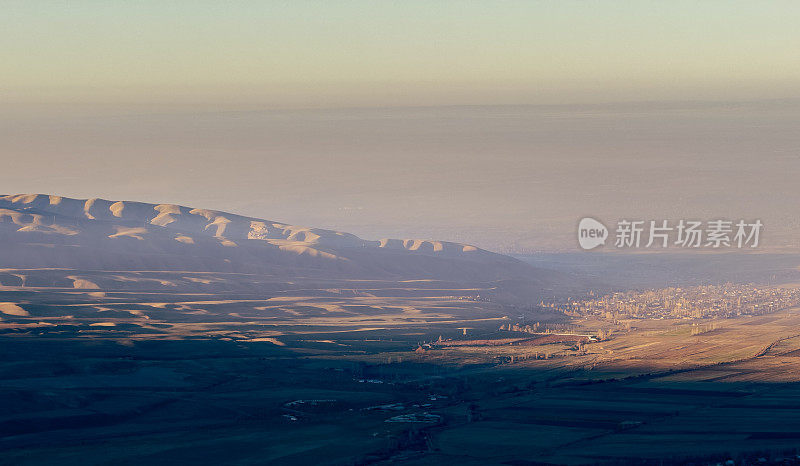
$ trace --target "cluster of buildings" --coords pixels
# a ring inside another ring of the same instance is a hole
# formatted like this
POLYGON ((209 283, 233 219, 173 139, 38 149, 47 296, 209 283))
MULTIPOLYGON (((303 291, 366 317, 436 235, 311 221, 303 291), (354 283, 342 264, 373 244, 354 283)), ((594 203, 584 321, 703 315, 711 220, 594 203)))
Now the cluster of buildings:
POLYGON ((562 302, 540 303, 543 307, 550 308, 574 317, 595 316, 615 320, 619 318, 693 318, 732 317, 744 315, 761 315, 800 305, 800 287, 772 287, 749 284, 728 284, 710 285, 683 288, 673 287, 654 290, 618 292, 597 297, 591 296, 580 299, 571 299, 562 302))

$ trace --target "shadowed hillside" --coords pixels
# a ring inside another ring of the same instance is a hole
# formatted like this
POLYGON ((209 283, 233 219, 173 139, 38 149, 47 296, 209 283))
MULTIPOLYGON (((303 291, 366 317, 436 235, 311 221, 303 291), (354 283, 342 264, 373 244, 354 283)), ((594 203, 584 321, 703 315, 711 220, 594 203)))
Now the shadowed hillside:
POLYGON ((100 271, 176 271, 268 274, 278 279, 297 277, 324 279, 436 280, 460 284, 491 282, 517 296, 535 298, 543 292, 552 293, 556 283, 565 284, 558 273, 540 270, 513 258, 459 243, 410 239, 384 239, 369 241, 348 233, 290 225, 274 221, 247 217, 223 212, 173 205, 97 199, 79 200, 50 195, 33 194, 0 197, 0 267, 10 269, 51 268, 100 271))

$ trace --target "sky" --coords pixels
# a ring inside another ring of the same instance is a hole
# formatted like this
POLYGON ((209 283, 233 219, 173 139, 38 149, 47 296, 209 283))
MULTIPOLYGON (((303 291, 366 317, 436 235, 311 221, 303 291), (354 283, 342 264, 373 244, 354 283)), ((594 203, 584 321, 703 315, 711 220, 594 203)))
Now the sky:
POLYGON ((797 96, 800 89, 799 33, 800 5, 794 1, 482 1, 228 1, 165 2, 156 0, 124 1, 5 1, 0 21, 0 92, 6 102, 49 102, 241 104, 293 107, 386 105, 568 103, 619 101, 752 98, 797 96))
POLYGON ((302 2, 24 1, 6 0, 0 22, 0 193, 32 192, 175 203, 230 211, 291 223, 341 229, 372 239, 386 236, 417 237, 462 241, 505 252, 575 249, 574 230, 578 219, 588 214, 609 221, 623 217, 661 218, 762 217, 768 221, 765 241, 773 247, 797 247, 800 155, 800 3, 793 1, 368 1, 302 2))

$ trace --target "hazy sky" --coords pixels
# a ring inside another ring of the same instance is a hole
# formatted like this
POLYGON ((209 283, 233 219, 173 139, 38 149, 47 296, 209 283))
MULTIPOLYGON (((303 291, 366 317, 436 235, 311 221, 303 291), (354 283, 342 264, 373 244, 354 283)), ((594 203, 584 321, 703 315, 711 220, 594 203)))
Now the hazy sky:
POLYGON ((467 1, 463 0, 345 1, 82 1, 5 1, 0 18, 0 90, 4 101, 41 102, 172 102, 322 106, 536 103, 576 103, 604 101, 670 99, 746 99, 800 95, 800 33, 800 4, 796 1, 673 0, 667 1, 467 1))
POLYGON ((385 236, 426 237, 464 241, 499 250, 575 249, 574 230, 578 218, 589 214, 610 222, 618 218, 764 218, 766 245, 799 247, 800 98, 800 2, 794 1, 342 1, 188 1, 6 1, 0 15, 0 193, 35 192, 173 203, 229 210, 279 221, 342 229, 372 239, 385 236))

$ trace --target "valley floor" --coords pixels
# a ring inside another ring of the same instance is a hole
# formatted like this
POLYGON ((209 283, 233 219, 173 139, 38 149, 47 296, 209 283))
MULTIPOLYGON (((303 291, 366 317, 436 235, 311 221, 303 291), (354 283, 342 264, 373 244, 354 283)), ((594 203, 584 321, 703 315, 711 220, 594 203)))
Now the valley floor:
POLYGON ((7 286, 2 291, 0 350, 0 463, 5 464, 353 464, 678 464, 692 461, 696 464, 795 461, 800 437, 800 309, 789 309, 763 316, 703 321, 657 319, 613 323, 590 319, 567 319, 498 304, 479 295, 487 290, 446 288, 442 283, 321 285, 297 283, 283 289, 195 293, 158 291, 7 286), (540 324, 532 334, 510 328, 518 321, 540 324))

